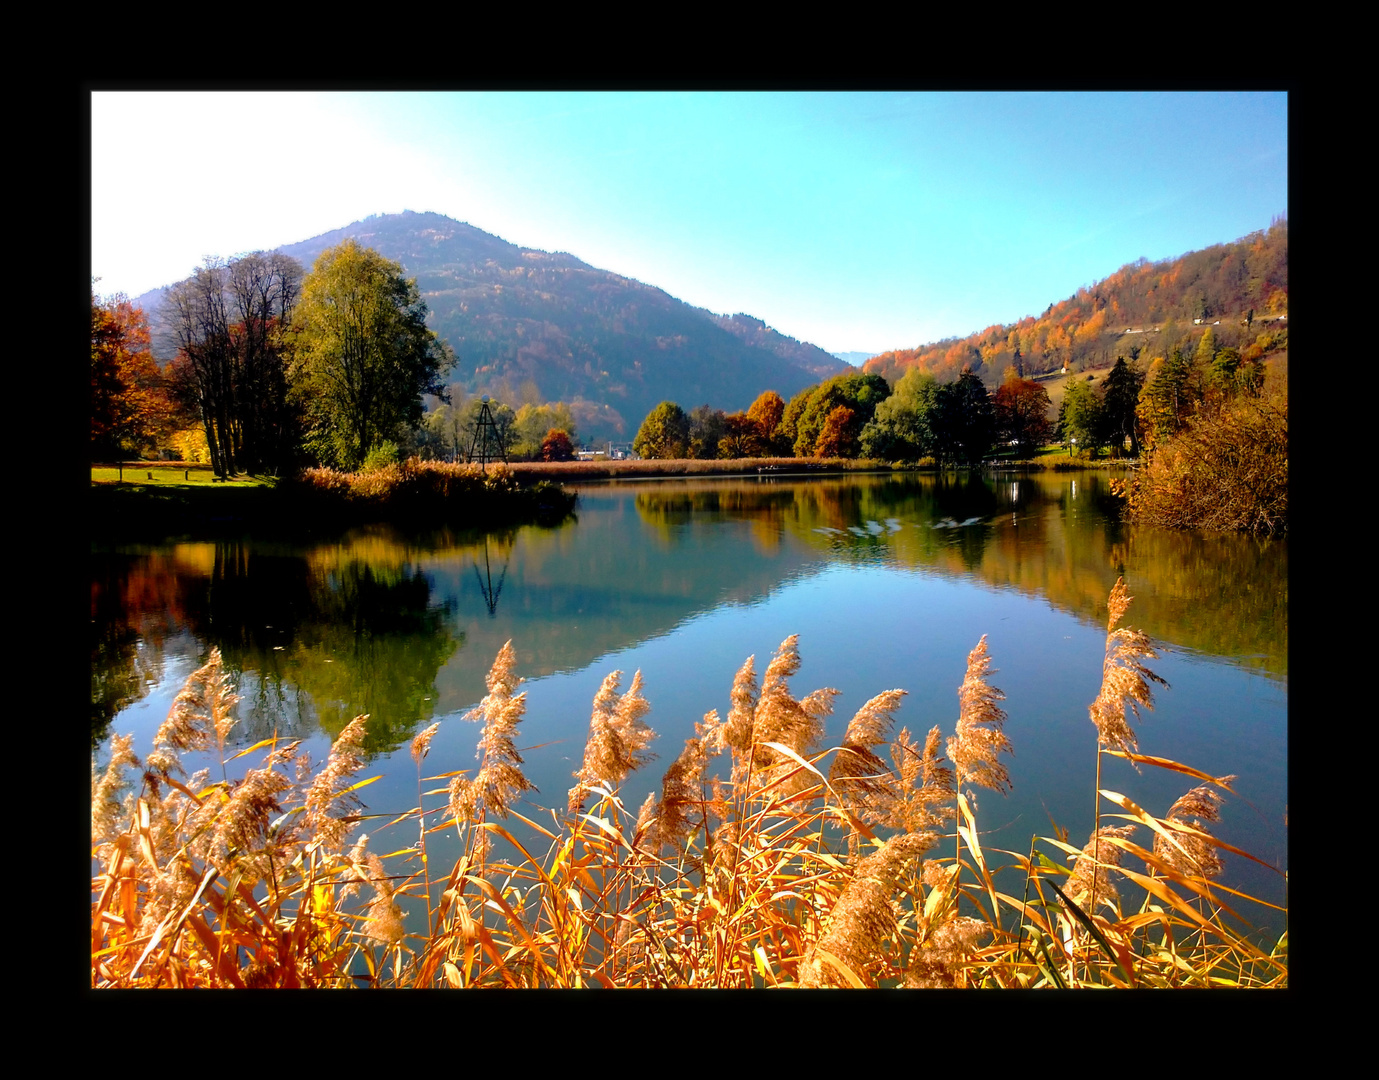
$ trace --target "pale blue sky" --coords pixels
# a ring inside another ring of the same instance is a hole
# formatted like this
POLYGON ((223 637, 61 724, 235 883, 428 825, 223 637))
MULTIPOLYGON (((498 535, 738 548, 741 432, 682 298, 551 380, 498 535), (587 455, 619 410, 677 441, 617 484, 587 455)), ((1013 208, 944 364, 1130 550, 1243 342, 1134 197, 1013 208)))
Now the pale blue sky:
POLYGON ((92 269, 99 292, 135 295, 186 276, 205 255, 226 255, 303 240, 375 213, 437 211, 523 246, 570 252, 590 264, 655 285, 688 302, 721 313, 748 312, 782 332, 836 352, 910 347, 1033 314, 1141 256, 1157 260, 1242 236, 1288 211, 1287 95, 1283 93, 264 93, 101 92, 92 95, 92 269))

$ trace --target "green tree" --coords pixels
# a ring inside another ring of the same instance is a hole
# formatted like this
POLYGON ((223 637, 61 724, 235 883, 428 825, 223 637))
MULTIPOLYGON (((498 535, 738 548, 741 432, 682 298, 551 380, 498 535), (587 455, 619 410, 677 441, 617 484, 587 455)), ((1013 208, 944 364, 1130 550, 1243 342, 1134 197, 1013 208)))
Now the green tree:
POLYGON ((698 459, 711 459, 719 456, 719 444, 726 431, 726 419, 723 410, 712 409, 707 403, 692 410, 689 416, 689 456, 698 459))
POLYGON ((421 394, 447 397, 439 378, 453 364, 453 354, 426 325, 427 309, 413 280, 404 277, 401 266, 350 240, 321 254, 304 283, 296 321, 296 353, 292 369, 293 391, 308 415, 310 447, 324 460, 355 469, 374 446, 419 423, 422 413, 421 394))
POLYGON ((1154 361, 1140 393, 1137 414, 1146 444, 1152 446, 1176 433, 1180 429, 1200 398, 1191 361, 1176 347, 1166 359, 1154 361))
POLYGON ((633 443, 634 452, 644 458, 683 458, 688 456, 690 431, 689 419, 680 406, 674 402, 664 400, 652 410, 644 420, 633 443))
POLYGON ((1141 449, 1140 430, 1137 408, 1144 377, 1125 357, 1118 357, 1116 363, 1105 379, 1102 388, 1102 400, 1105 416, 1105 423, 1108 439, 1118 452, 1123 450, 1126 439, 1130 442, 1132 455, 1138 457, 1141 449))
POLYGON ((873 418, 863 427, 860 438, 860 452, 863 457, 884 461, 914 461, 934 454, 936 445, 933 424, 936 417, 939 384, 932 374, 915 367, 907 371, 897 382, 894 393, 877 406, 873 418))
POLYGON ((1069 383, 1060 406, 1059 423, 1064 443, 1095 457, 1106 440, 1106 428, 1105 411, 1101 400, 1087 383, 1080 380, 1069 383))
POLYGON ((944 459, 960 462, 979 462, 991 449, 995 436, 995 410, 984 385, 976 374, 965 368, 957 381, 937 387, 934 426, 937 455, 944 459))

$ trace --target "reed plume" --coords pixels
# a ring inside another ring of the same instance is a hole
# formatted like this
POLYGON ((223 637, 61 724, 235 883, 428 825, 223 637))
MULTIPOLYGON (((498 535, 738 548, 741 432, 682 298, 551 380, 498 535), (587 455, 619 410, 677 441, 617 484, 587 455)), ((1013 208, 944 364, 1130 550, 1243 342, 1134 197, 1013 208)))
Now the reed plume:
POLYGON ((449 787, 449 809, 457 820, 474 821, 482 814, 494 813, 503 818, 507 817, 509 807, 521 793, 535 788, 521 771, 522 760, 513 740, 517 726, 525 712, 525 693, 513 695, 521 680, 515 674, 516 660, 512 642, 508 641, 500 650, 486 680, 489 692, 478 706, 465 715, 465 720, 485 722, 476 754, 481 761, 480 769, 472 781, 459 775, 453 778, 449 787))
POLYGON ((642 677, 640 670, 635 673, 629 690, 619 696, 618 689, 622 673, 615 670, 605 678, 594 700, 589 730, 581 769, 574 773, 578 783, 569 791, 568 808, 571 813, 580 812, 591 786, 602 783, 614 789, 633 771, 654 758, 646 749, 656 734, 641 718, 650 710, 650 705, 641 693, 642 677))
POLYGON ((923 856, 929 845, 925 838, 910 833, 891 837, 875 852, 856 863, 854 875, 830 911, 825 932, 810 949, 800 967, 799 985, 806 988, 847 987, 854 984, 834 961, 841 962, 862 984, 875 986, 872 972, 886 963, 881 957, 883 944, 895 936, 898 920, 892 897, 908 866, 923 856))
POLYGON ((167 776, 184 775, 179 755, 186 752, 206 752, 215 744, 220 754, 223 768, 225 742, 234 723, 233 710, 239 699, 232 691, 228 674, 224 670, 220 650, 213 647, 206 663, 191 675, 175 699, 173 707, 154 737, 154 748, 147 757, 149 779, 155 784, 167 776))
POLYGON ((662 794, 656 809, 657 836, 660 843, 674 844, 677 849, 683 850, 685 842, 696 826, 689 814, 704 803, 703 784, 709 758, 717 752, 713 748, 721 728, 716 711, 711 711, 696 727, 696 735, 686 740, 682 752, 666 771, 662 781, 662 794))
POLYGON ((312 845, 328 852, 338 852, 357 821, 356 813, 362 805, 356 794, 348 790, 355 775, 364 765, 362 751, 368 718, 367 714, 358 716, 342 729, 332 745, 326 762, 307 789, 304 801, 304 829, 312 838, 312 845))
POLYGON ((743 764, 744 771, 750 761, 753 741, 753 730, 759 697, 754 665, 754 656, 749 656, 735 676, 730 695, 730 711, 719 732, 722 745, 732 751, 736 769, 739 759, 743 764))
MULTIPOLYGON (((790 694, 789 679, 799 670, 798 635, 792 635, 781 644, 765 673, 752 724, 752 767, 757 777, 753 786, 764 786, 799 767, 787 757, 766 744, 772 742, 783 745, 802 757, 810 754, 822 736, 824 719, 832 713, 832 703, 839 691, 829 688, 818 689, 800 701, 790 694)), ((810 776, 799 774, 781 787, 783 796, 795 794, 813 785, 810 776)))
POLYGON ((955 816, 955 810, 952 803, 955 792, 954 772, 945 765, 940 749, 942 740, 940 728, 935 725, 929 732, 922 750, 912 741, 907 728, 903 728, 891 746, 891 753, 896 771, 892 774, 893 794, 890 817, 885 824, 909 833, 931 834, 955 816))
POLYGON ((992 931, 990 927, 980 919, 964 916, 952 916, 928 934, 924 943, 912 949, 905 975, 904 986, 911 989, 950 989, 959 986, 959 976, 965 964, 972 960, 979 939, 992 931))
POLYGON ((878 695, 865 703, 849 722, 840 747, 830 767, 830 783, 856 814, 869 823, 880 823, 888 819, 892 810, 895 794, 894 778, 889 767, 875 752, 875 748, 889 741, 894 723, 894 714, 906 692, 902 690, 891 690, 878 695))
POLYGON ((1150 681, 1168 687, 1168 683, 1147 667, 1142 661, 1159 657, 1147 635, 1138 630, 1116 627, 1126 612, 1132 599, 1122 577, 1119 577, 1108 599, 1108 631, 1101 689, 1088 711, 1098 732, 1099 746, 1131 753, 1137 750, 1136 736, 1126 719, 1127 708, 1138 721, 1140 708, 1153 709, 1153 699, 1150 681))
POLYGON ((119 795, 125 786, 123 770, 126 766, 139 767, 139 759, 132 751, 133 735, 120 736, 114 735, 111 742, 111 758, 104 772, 97 778, 93 767, 91 801, 91 836, 93 846, 99 846, 114 838, 121 828, 120 818, 124 809, 119 795))
POLYGON ((1094 905, 1103 904, 1115 911, 1119 899, 1118 893, 1110 878, 1110 871, 1120 865, 1122 849, 1109 841, 1113 838, 1126 839, 1133 833, 1135 826, 1131 824, 1119 827, 1106 826, 1098 828, 1089 839, 1076 860, 1072 874, 1063 890, 1066 895, 1090 914, 1094 905))
POLYGON ((993 672, 987 648, 987 637, 983 635, 976 647, 969 653, 964 681, 959 689, 960 713, 954 736, 947 741, 948 756, 956 766, 959 789, 963 783, 974 783, 1003 793, 1011 787, 1008 771, 999 760, 999 753, 1013 754, 1013 748, 1002 731, 1007 714, 995 704, 1005 695, 986 681, 993 672))
POLYGON ((404 935, 402 912, 395 899, 395 891, 380 858, 375 853, 368 853, 364 863, 368 882, 374 891, 374 898, 370 905, 362 930, 364 936, 385 945, 394 945, 400 942, 404 935))
MULTIPOLYGON (((1203 836, 1190 832, 1174 830, 1173 841, 1156 832, 1153 848, 1154 854, 1175 871, 1186 876, 1196 876, 1209 879, 1218 876, 1223 871, 1223 864, 1215 848, 1210 842, 1210 833, 1204 822, 1219 822, 1222 797, 1205 784, 1190 790, 1172 804, 1163 824, 1183 826, 1207 835, 1203 836)), ((1236 780, 1234 775, 1221 778, 1221 784, 1228 784, 1236 780)))

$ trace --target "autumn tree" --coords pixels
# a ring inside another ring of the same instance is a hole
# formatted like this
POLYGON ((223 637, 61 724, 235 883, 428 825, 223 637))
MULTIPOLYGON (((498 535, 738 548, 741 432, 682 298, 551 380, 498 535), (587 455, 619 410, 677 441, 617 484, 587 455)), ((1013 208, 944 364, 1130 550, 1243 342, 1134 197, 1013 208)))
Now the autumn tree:
POLYGON ((150 352, 150 330, 145 315, 121 294, 104 301, 91 293, 91 425, 90 448, 92 460, 116 458, 151 447, 160 435, 170 433, 172 408, 164 388, 164 380, 150 352))
POLYGON ((856 458, 859 454, 858 435, 862 426, 858 421, 858 413, 844 405, 836 405, 827 416, 816 440, 813 456, 817 458, 856 458))
POLYGON ((763 425, 747 412, 736 412, 725 416, 723 422, 723 433, 718 442, 718 458, 734 459, 765 456, 768 445, 762 436, 763 425))
POLYGON ((578 438, 576 423, 569 406, 564 401, 544 404, 524 404, 517 410, 515 418, 515 438, 510 455, 517 460, 545 460, 542 456, 542 449, 545 438, 550 431, 558 429, 566 433, 573 443, 578 438))
POLYGON ((770 454, 778 456, 790 456, 793 440, 786 441, 779 432, 786 408, 786 404, 779 394, 772 390, 768 390, 761 393, 748 409, 746 416, 757 424, 762 444, 760 450, 750 456, 761 454, 770 454))
POLYGON ((1053 426, 1047 415, 1050 407, 1050 400, 1047 390, 1039 383, 1020 377, 1015 368, 1011 367, 993 399, 996 433, 1003 443, 1014 443, 1017 456, 1026 457, 1051 438, 1053 426))
POLYGON ((690 429, 689 418, 677 403, 664 400, 652 410, 644 420, 633 443, 634 452, 644 458, 682 458, 688 456, 690 429))
POLYGON ((573 460, 576 455, 574 445, 568 433, 560 429, 552 429, 547 434, 542 443, 540 452, 541 460, 547 462, 561 462, 573 460))
POLYGON ((321 459, 351 469, 358 468, 371 449, 421 421, 423 395, 448 396, 440 378, 453 363, 453 353, 426 325, 427 308, 413 279, 405 278, 401 266, 351 240, 322 252, 304 283, 295 323, 296 352, 292 368, 293 394, 307 412, 309 446, 321 459))

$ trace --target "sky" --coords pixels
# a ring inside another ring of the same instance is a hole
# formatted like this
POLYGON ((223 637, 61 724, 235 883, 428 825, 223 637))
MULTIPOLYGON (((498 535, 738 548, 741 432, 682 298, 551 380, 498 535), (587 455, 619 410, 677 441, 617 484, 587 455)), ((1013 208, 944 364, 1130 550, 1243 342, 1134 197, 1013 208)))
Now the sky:
POLYGON ((1165 259, 1266 228, 1288 209, 1288 98, 1286 93, 860 92, 93 92, 92 96, 92 272, 100 295, 134 295, 183 279, 202 261, 302 241, 379 213, 438 212, 528 248, 565 252, 719 314, 747 312, 781 332, 838 354, 908 348, 1036 314, 1138 258, 1165 259))

